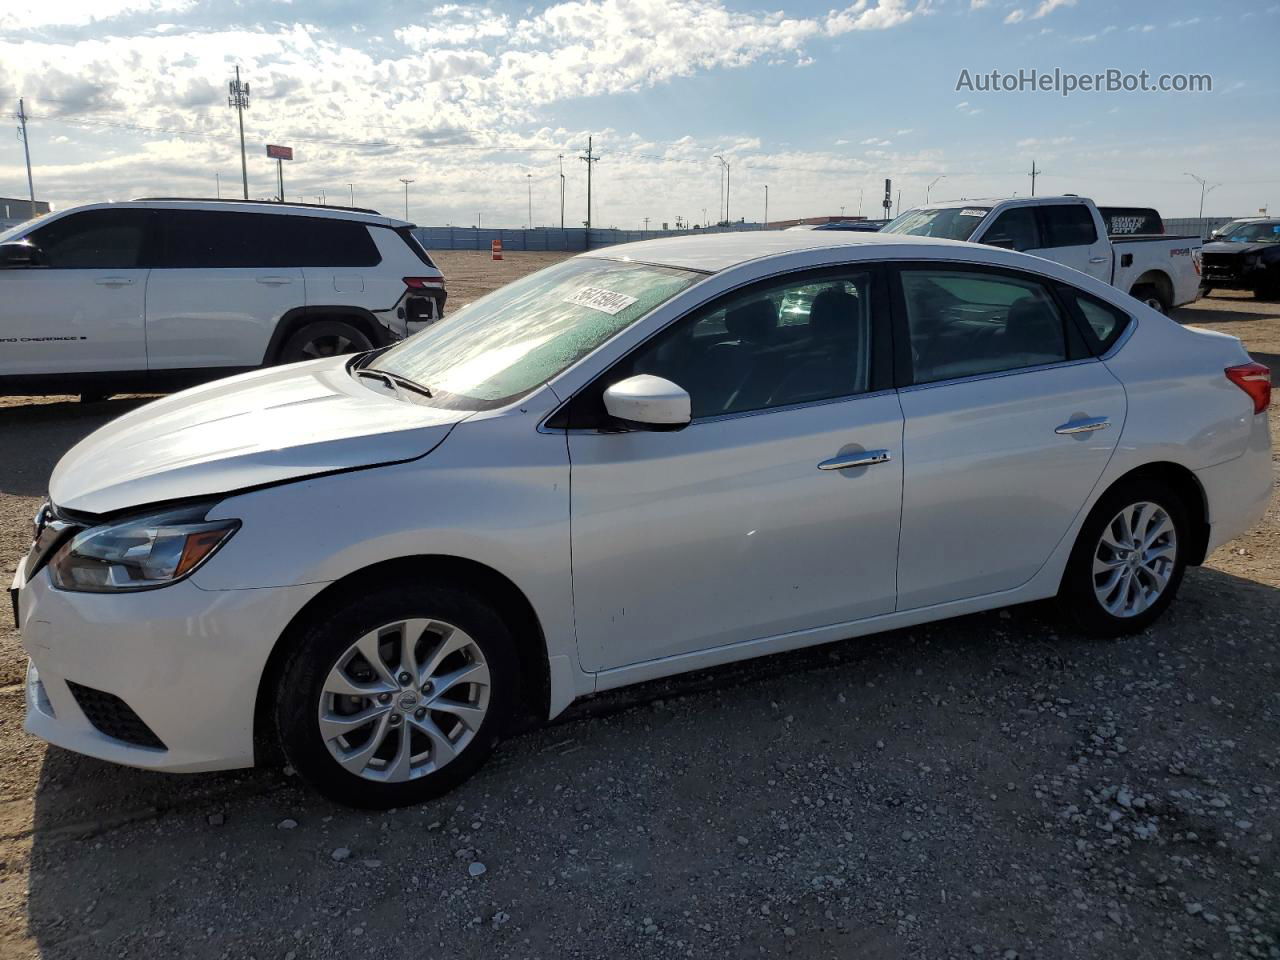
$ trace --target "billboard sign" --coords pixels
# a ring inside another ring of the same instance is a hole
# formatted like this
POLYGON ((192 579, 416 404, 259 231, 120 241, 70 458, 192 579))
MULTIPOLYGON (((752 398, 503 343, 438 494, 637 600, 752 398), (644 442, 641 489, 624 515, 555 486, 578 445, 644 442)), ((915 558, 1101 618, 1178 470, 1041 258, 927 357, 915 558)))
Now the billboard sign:
POLYGON ((266 153, 269 158, 280 160, 293 160, 293 152, 292 147, 286 146, 268 144, 266 147, 266 153))

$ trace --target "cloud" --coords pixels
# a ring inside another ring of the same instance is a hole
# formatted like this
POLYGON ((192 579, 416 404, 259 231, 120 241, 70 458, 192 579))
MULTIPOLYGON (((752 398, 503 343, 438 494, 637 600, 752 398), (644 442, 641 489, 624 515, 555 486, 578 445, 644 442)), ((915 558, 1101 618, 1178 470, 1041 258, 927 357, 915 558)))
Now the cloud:
POLYGON ((0 30, 27 30, 52 26, 84 26, 129 15, 146 14, 170 14, 188 11, 195 7, 197 0, 52 0, 6 0, 5 9, 0 12, 0 30))
POLYGON ((1202 22, 1202 18, 1198 17, 1193 17, 1186 19, 1176 20, 1170 23, 1170 26, 1176 28, 1195 25, 1202 22))
POLYGON ((862 140, 860 145, 883 146, 887 146, 891 144, 890 140, 873 137, 862 140))
POLYGON ((1070 7, 1076 5, 1076 0, 1043 0, 1032 15, 1033 19, 1043 18, 1057 9, 1064 7, 1070 7))
POLYGON ((1059 146, 1074 142, 1076 138, 1073 136, 1061 136, 1049 138, 1028 138, 1017 141, 1016 146, 1020 148, 1055 146, 1059 146))
POLYGON ((1003 22, 1006 24, 1015 24, 1024 20, 1026 15, 1024 10, 1020 8, 1012 10, 1005 18, 1003 22))
POLYGON ((917 13, 927 11, 928 3, 922 3, 916 7, 911 7, 906 0, 858 0, 843 11, 830 13, 826 21, 827 35, 836 36, 855 30, 875 30, 892 28, 908 21, 917 13))

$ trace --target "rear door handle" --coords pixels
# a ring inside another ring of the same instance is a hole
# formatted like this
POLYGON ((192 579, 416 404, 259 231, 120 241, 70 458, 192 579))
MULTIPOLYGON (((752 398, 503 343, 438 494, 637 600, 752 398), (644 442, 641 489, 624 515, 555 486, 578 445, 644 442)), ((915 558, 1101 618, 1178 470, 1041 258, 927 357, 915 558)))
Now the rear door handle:
POLYGON ((892 459, 889 450, 868 450, 835 457, 821 462, 817 466, 819 470, 827 471, 849 469, 886 463, 892 459))
POLYGON ((283 276, 260 276, 256 278, 258 283, 266 285, 283 285, 292 283, 291 278, 283 276))
POLYGON ((1061 435, 1074 435, 1106 429, 1111 425, 1108 417, 1096 417, 1073 420, 1059 426, 1055 429, 1055 433, 1061 435))
POLYGON ((1097 264, 1099 263, 1103 263, 1107 261, 1107 257, 1103 256, 1096 257, 1092 257, 1089 259, 1089 263, 1097 264))
POLYGON ((110 286, 126 286, 134 283, 134 279, 129 277, 108 276, 95 279, 95 283, 99 285, 110 286))

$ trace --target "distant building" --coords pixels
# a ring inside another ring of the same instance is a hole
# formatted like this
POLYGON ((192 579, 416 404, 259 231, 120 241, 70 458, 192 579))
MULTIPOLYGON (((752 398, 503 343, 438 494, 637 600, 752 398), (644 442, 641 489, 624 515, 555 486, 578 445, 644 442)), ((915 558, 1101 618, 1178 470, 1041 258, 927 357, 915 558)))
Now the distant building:
POLYGON ((7 229, 32 218, 50 212, 50 204, 45 201, 33 201, 22 199, 0 197, 0 229, 7 229))

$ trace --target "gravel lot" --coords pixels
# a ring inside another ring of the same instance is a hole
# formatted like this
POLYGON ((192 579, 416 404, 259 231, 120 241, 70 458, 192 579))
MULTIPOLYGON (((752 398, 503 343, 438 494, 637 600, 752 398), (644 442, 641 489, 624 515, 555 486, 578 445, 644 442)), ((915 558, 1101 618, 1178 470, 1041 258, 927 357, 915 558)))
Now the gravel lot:
MULTIPOLYGON (((575 706, 565 718, 512 739, 474 780, 437 803, 385 814, 356 813, 316 799, 284 769, 179 777, 117 768, 42 745, 21 732, 23 655, 7 616, 0 619, 0 957, 303 958, 369 956, 615 957, 690 956, 1087 958, 1280 957, 1280 511, 1274 501, 1264 525, 1189 572, 1179 601, 1150 633, 1118 644, 1087 640, 1062 629, 1047 606, 1024 607, 803 651, 611 694, 575 706)), ((73 441, 143 399, 83 406, 66 398, 0 400, 0 574, 8 583, 53 463, 73 441)), ((1241 335, 1258 358, 1280 370, 1280 306, 1228 294, 1180 311, 1178 319, 1241 335)), ((512 253, 499 265, 482 254, 441 254, 454 306, 559 256, 512 253)))

